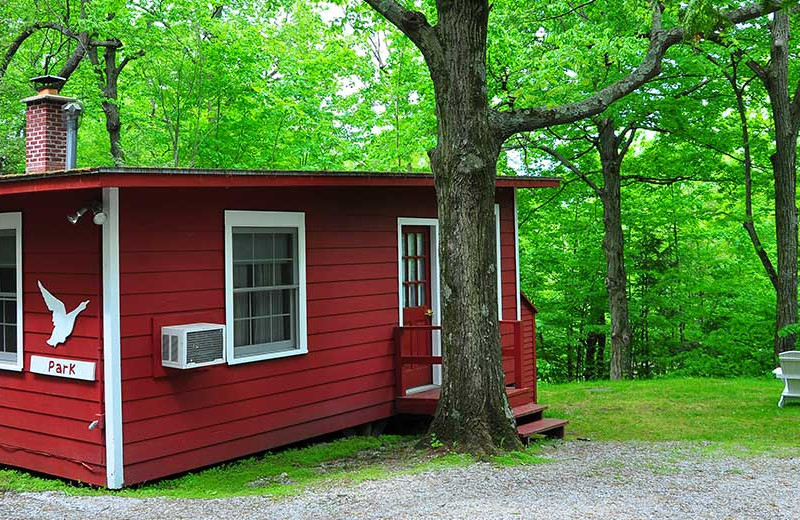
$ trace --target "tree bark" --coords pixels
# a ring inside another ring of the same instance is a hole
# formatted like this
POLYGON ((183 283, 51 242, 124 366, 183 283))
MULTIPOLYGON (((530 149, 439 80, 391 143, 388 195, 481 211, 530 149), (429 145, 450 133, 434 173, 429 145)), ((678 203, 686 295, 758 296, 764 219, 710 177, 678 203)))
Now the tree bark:
MULTIPOLYGON (((788 70, 790 27, 790 16, 787 9, 775 13, 771 28, 771 46, 769 67, 765 68, 753 62, 747 63, 760 78, 768 93, 771 105, 775 135, 775 151, 770 158, 772 162, 775 194, 775 216, 777 251, 777 271, 776 332, 789 325, 797 324, 798 312, 798 212, 796 204, 796 158, 798 135, 798 127, 800 123, 800 83, 790 98, 788 70)), ((781 337, 776 333, 774 348, 776 354, 795 349, 796 341, 795 333, 781 337)))
POLYGON ((597 144, 600 154, 604 181, 604 185, 600 192, 603 205, 604 238, 602 243, 607 265, 606 284, 609 302, 611 346, 610 379, 615 380, 621 379, 623 374, 628 378, 632 377, 631 356, 631 334, 626 287, 627 278, 624 257, 624 236, 621 221, 621 163, 624 156, 619 149, 620 141, 615 132, 613 121, 606 118, 598 123, 599 137, 597 144))
POLYGON ((132 61, 144 55, 143 50, 126 57, 117 64, 117 51, 122 47, 122 43, 117 40, 111 40, 103 45, 103 61, 101 65, 97 45, 93 45, 89 48, 88 55, 98 78, 98 87, 102 96, 102 108, 105 116, 107 133, 109 138, 110 152, 115 166, 123 165, 125 161, 125 156, 121 141, 121 124, 120 111, 118 103, 118 80, 123 69, 132 61))
POLYGON ((491 132, 486 85, 486 43, 489 6, 487 2, 471 0, 439 1, 440 19, 436 32, 444 55, 444 67, 431 69, 435 89, 438 120, 438 144, 430 153, 438 200, 442 270, 443 383, 438 407, 431 429, 438 439, 472 452, 490 452, 499 447, 509 449, 519 445, 513 416, 508 402, 502 368, 499 329, 497 318, 496 279, 494 256, 495 228, 493 212, 496 166, 501 144, 491 132))

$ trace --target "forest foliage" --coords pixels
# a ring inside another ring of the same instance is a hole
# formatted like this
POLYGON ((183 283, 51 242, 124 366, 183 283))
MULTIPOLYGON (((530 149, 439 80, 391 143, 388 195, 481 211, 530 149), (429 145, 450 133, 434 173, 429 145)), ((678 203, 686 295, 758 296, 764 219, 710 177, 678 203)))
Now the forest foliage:
MULTIPOLYGON (((26 28, 45 22, 57 28, 36 30, 0 73, 0 172, 12 173, 24 170, 24 107, 19 100, 30 95, 29 77, 58 72, 80 44, 69 34, 90 33, 94 40, 118 42, 118 63, 130 59, 119 75, 117 97, 111 100, 101 88, 108 79, 102 66, 85 59, 67 81, 63 94, 79 98, 86 105, 79 138, 79 166, 113 165, 226 168, 401 171, 430 171, 427 152, 436 142, 436 123, 432 85, 418 50, 361 2, 234 1, 214 4, 188 0, 8 0, 0 5, 0 57, 26 28), (102 103, 112 103, 119 111, 123 157, 112 158, 102 103)), ((768 95, 746 63, 770 60, 768 18, 722 31, 711 41, 694 37, 718 24, 715 13, 738 2, 690 2, 686 11, 679 2, 666 2, 665 24, 685 24, 689 39, 668 51, 661 75, 602 114, 633 138, 622 164, 621 217, 624 232, 633 373, 636 377, 764 375, 774 366, 775 294, 742 224, 746 221, 742 123, 728 75, 735 70, 746 106, 752 164, 753 223, 769 256, 776 255, 774 193, 770 160, 775 145, 768 95)), ((555 150, 590 179, 602 179, 599 157, 591 150, 592 120, 517 136, 507 143, 499 164, 502 175, 557 175, 564 179, 559 189, 518 192, 522 289, 538 306, 539 375, 548 382, 608 377, 609 318, 601 200, 585 181, 540 147, 555 150)), ((645 54, 651 7, 645 1, 583 2, 512 2, 491 12, 488 63, 490 98, 495 107, 553 105, 578 100, 630 72, 645 54)), ((798 83, 798 38, 790 40, 790 84, 798 83)), ((797 30, 798 12, 791 11, 792 28, 797 30)))

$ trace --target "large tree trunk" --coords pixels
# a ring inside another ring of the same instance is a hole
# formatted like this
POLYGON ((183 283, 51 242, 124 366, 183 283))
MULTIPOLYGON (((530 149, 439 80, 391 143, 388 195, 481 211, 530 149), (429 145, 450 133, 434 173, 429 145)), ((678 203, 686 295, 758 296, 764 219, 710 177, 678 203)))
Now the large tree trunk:
POLYGON ((608 294, 611 329, 611 346, 610 379, 616 380, 625 375, 631 378, 631 334, 626 287, 626 271, 624 257, 624 237, 621 221, 621 198, 620 173, 622 156, 619 152, 619 140, 615 134, 613 121, 604 118, 598 125, 599 133, 598 142, 604 179, 604 185, 601 191, 604 213, 604 236, 602 244, 607 263, 606 285, 608 294))
POLYGON ((441 68, 431 68, 435 89, 438 120, 438 143, 430 154, 436 181, 441 239, 443 381, 439 403, 431 430, 441 441, 459 444, 457 448, 473 452, 489 452, 499 448, 512 448, 519 445, 512 413, 507 398, 502 367, 496 295, 494 203, 496 164, 500 150, 500 141, 490 130, 485 68, 488 3, 465 0, 441 2, 438 35, 444 57, 441 68))
MULTIPOLYGON (((777 251, 777 288, 776 327, 777 331, 798 321, 798 213, 796 203, 796 154, 798 134, 798 114, 793 109, 789 91, 788 66, 788 48, 790 32, 790 20, 788 10, 775 13, 772 28, 771 62, 768 70, 762 72, 761 76, 770 98, 775 129, 776 151, 771 157, 774 179, 777 251)), ((775 336, 775 353, 795 349, 795 334, 790 334, 784 337, 775 336)))

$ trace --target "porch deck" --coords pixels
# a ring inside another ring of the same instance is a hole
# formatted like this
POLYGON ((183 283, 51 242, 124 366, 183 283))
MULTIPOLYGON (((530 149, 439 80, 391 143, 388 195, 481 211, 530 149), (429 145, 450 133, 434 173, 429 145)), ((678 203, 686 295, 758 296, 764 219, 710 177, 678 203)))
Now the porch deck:
MULTIPOLYGON (((543 418, 543 413, 547 406, 537 404, 535 387, 518 386, 523 380, 523 347, 521 322, 508 320, 500 322, 501 333, 505 332, 508 340, 502 349, 504 359, 511 361, 513 368, 506 378, 506 391, 516 420, 518 433, 524 441, 537 434, 563 439, 567 420, 543 418)), ((404 381, 404 368, 408 365, 424 365, 433 366, 442 364, 442 357, 431 352, 423 355, 409 353, 409 346, 414 343, 415 337, 417 343, 425 343, 425 338, 442 329, 437 326, 408 326, 397 328, 395 336, 396 342, 395 358, 396 382, 395 414, 434 415, 439 401, 440 388, 437 384, 418 389, 408 389, 404 381)))
MULTIPOLYGON (((549 407, 533 402, 530 388, 507 388, 507 392, 517 425, 517 431, 524 442, 534 435, 543 435, 553 438, 564 438, 566 425, 569 421, 543 417, 543 412, 549 407)), ((434 416, 440 395, 440 387, 435 387, 429 389, 400 396, 395 399, 395 409, 397 414, 428 415, 434 416)))

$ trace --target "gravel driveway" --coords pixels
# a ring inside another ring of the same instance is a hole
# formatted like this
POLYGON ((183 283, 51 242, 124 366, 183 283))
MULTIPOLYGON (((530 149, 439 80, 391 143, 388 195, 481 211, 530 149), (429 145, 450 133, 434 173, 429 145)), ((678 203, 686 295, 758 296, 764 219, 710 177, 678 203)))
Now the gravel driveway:
POLYGON ((769 457, 743 458, 706 455, 701 446, 688 444, 607 443, 575 441, 546 447, 544 455, 553 462, 532 466, 501 468, 485 463, 363 483, 358 485, 318 488, 289 499, 254 497, 211 500, 139 499, 112 497, 69 497, 59 493, 0 493, 0 519, 50 519, 81 518, 154 520, 215 518, 240 520, 260 518, 323 519, 443 518, 452 519, 645 519, 649 518, 692 519, 800 519, 797 478, 800 473, 800 457, 779 459, 769 457))

